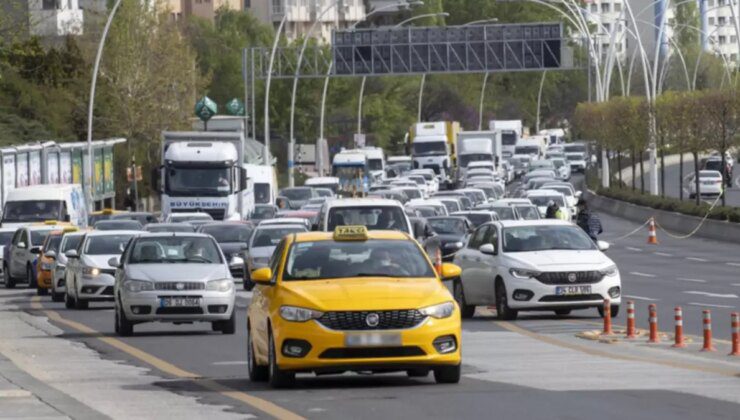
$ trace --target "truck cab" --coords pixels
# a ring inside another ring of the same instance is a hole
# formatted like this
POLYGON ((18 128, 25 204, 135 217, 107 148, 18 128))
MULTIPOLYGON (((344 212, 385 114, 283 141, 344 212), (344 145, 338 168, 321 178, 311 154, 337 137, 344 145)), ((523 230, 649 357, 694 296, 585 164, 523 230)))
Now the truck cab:
POLYGON ((367 155, 361 152, 353 150, 343 150, 335 155, 332 164, 332 176, 337 178, 339 182, 338 191, 338 195, 346 196, 348 197, 369 192, 370 182, 370 173, 368 163, 367 155))
POLYGON ((447 121, 419 123, 414 125, 410 131, 409 137, 414 169, 431 169, 444 180, 448 182, 450 181, 449 177, 456 165, 455 145, 457 140, 457 136, 460 129, 459 123, 447 121))

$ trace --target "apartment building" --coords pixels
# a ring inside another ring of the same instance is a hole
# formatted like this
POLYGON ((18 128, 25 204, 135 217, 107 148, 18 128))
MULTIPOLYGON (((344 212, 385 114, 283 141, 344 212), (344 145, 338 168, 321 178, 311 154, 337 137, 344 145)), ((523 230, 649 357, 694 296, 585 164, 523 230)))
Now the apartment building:
POLYGON ((736 20, 740 14, 739 3, 735 0, 699 0, 700 19, 702 32, 701 37, 702 46, 705 51, 711 52, 720 55, 733 64, 737 65, 740 52, 738 45, 738 26, 736 20))
POLYGON ((28 0, 28 31, 31 36, 50 37, 60 37, 70 35, 81 35, 83 32, 83 11, 80 7, 78 0, 28 0))

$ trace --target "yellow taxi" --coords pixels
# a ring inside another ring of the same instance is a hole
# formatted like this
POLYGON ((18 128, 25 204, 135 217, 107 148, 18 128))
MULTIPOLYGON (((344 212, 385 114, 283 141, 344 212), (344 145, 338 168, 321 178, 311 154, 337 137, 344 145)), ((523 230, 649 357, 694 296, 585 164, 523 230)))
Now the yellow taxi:
POLYGON ((75 226, 68 226, 60 231, 52 231, 45 239, 41 247, 38 259, 36 264, 37 282, 37 295, 46 295, 52 287, 52 278, 54 267, 59 245, 64 234, 70 232, 74 232, 78 230, 75 226))
POLYGON ((115 215, 128 213, 128 211, 117 210, 109 208, 107 208, 97 211, 91 212, 88 217, 88 226, 92 227, 98 221, 111 219, 115 215))
POLYGON ((311 372, 322 374, 351 371, 376 373, 402 371, 413 377, 425 377, 431 370, 437 383, 459 383, 461 364, 461 320, 459 308, 441 280, 458 277, 461 269, 453 264, 442 264, 439 276, 423 249, 408 234, 394 231, 367 231, 364 226, 338 226, 334 232, 314 232, 298 233, 287 236, 278 244, 268 267, 254 270, 250 276, 256 284, 247 314, 248 343, 247 348, 249 377, 253 381, 268 381, 272 387, 288 387, 294 382, 296 373, 311 372))

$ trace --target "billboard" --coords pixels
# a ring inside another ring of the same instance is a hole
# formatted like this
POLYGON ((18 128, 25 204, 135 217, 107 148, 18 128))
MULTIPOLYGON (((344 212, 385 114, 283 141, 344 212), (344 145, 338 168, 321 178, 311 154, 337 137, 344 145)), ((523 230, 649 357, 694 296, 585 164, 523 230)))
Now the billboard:
POLYGON ((104 169, 103 165, 104 161, 103 156, 103 149, 99 148, 93 150, 94 162, 93 172, 94 176, 93 181, 94 191, 97 196, 103 195, 104 191, 104 169))
POLYGON ((23 187, 28 186, 29 179, 28 172, 28 152, 18 152, 16 160, 16 187, 23 187))
POLYGON ((59 159, 60 173, 60 183, 65 184, 71 184, 73 180, 72 171, 71 153, 69 151, 65 151, 60 153, 59 159))
POLYGON ((60 180, 59 175, 59 153, 49 153, 47 156, 47 182, 51 184, 58 184, 60 180))
POLYGON ((33 151, 29 153, 29 185, 37 185, 41 184, 41 151, 33 151))
POLYGON ((72 151, 72 183, 77 184, 83 184, 84 186, 83 179, 83 168, 82 151, 72 151))
POLYGON ((104 157, 105 189, 104 187, 105 193, 114 193, 115 191, 114 175, 113 158, 113 150, 110 146, 104 149, 104 157))
POLYGON ((9 191, 15 188, 16 184, 16 155, 3 155, 3 203, 9 191))

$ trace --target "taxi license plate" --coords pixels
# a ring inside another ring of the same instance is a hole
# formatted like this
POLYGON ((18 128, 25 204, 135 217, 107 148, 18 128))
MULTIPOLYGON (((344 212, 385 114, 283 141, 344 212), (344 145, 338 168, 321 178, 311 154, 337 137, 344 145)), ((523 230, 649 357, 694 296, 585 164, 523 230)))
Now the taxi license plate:
POLYGON ((169 307, 196 307, 200 306, 200 297, 164 297, 160 299, 160 307, 164 308, 169 307))
POLYGON ((561 296, 584 295, 591 294, 591 286, 564 286, 562 287, 556 287, 556 295, 561 296))
POLYGON ((345 335, 345 347, 366 347, 389 346, 401 346, 401 335, 398 333, 349 333, 345 335))

